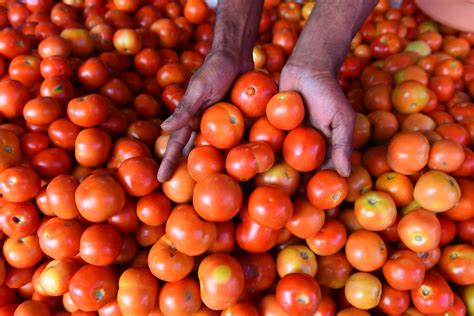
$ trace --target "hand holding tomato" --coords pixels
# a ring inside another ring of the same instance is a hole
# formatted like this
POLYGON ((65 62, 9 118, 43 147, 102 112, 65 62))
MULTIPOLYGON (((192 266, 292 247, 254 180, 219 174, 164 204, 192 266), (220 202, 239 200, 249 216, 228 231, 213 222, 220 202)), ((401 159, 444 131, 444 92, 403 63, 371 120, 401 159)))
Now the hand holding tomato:
POLYGON ((328 155, 328 167, 334 167, 339 174, 343 176, 349 176, 350 172, 350 160, 352 148, 352 143, 355 120, 355 113, 352 107, 347 100, 335 77, 329 72, 297 65, 298 64, 289 62, 282 71, 280 79, 280 91, 296 91, 300 93, 305 101, 306 107, 307 119, 309 123, 320 131, 326 138, 331 149, 328 155))
POLYGON ((191 78, 185 94, 174 112, 162 125, 163 130, 172 132, 167 146, 166 151, 158 172, 158 181, 163 182, 170 178, 183 149, 190 139, 193 131, 192 121, 195 115, 200 111, 222 99, 230 88, 234 80, 239 73, 247 71, 252 68, 252 63, 251 59, 246 59, 239 55, 236 51, 224 50, 218 50, 209 53, 203 65, 191 78))

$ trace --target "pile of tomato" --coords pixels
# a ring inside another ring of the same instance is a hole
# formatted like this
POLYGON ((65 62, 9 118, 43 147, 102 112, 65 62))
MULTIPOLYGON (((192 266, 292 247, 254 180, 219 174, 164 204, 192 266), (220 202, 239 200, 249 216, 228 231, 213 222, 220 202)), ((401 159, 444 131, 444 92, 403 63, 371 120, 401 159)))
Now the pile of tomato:
POLYGON ((253 57, 256 70, 240 75, 226 98, 206 109, 199 120, 193 149, 181 159, 170 180, 159 184, 156 175, 170 135, 160 130, 161 121, 170 115, 182 98, 190 77, 202 64, 211 47, 215 14, 202 0, 62 0, 5 0, 0 3, 0 286, 0 315, 71 315, 319 315, 474 315, 474 106, 474 33, 459 32, 434 22, 417 9, 413 1, 404 1, 399 9, 389 7, 388 1, 381 1, 356 34, 337 79, 357 113, 351 174, 347 178, 320 168, 330 150, 318 129, 304 124, 305 106, 299 93, 277 89, 278 77, 315 3, 266 0, 253 57))

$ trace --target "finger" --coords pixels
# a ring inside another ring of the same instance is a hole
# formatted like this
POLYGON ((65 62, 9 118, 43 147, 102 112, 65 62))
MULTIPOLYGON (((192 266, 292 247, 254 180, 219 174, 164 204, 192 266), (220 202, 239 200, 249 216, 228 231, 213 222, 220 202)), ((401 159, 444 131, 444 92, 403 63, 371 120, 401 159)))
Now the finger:
POLYGON ((191 134, 192 130, 190 126, 186 126, 174 132, 173 133, 168 142, 164 157, 160 165, 157 176, 159 182, 163 183, 169 179, 172 175, 174 171, 176 165, 182 153, 183 148, 188 141, 191 134))
POLYGON ((203 89, 204 86, 200 78, 201 77, 197 77, 192 79, 181 101, 171 116, 167 119, 161 124, 161 128, 166 131, 175 131, 187 125, 205 102, 207 101, 208 92, 203 89))
POLYGON ((351 171, 351 166, 350 162, 352 149, 352 145, 354 125, 354 116, 349 114, 343 118, 335 119, 333 123, 332 140, 332 158, 336 171, 342 176, 346 177, 350 175, 351 171))
POLYGON ((192 131, 191 136, 190 134, 189 140, 185 146, 183 150, 183 156, 186 157, 187 157, 192 149, 193 149, 194 145, 194 141, 196 136, 196 132, 194 131, 192 131))

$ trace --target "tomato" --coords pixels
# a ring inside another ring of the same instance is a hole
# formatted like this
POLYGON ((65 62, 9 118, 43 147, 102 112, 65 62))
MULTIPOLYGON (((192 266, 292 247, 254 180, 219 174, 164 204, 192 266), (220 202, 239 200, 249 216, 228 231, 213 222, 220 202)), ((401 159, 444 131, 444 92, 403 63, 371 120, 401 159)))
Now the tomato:
POLYGON ((398 132, 399 128, 399 124, 395 114, 391 113, 392 112, 377 110, 379 111, 374 111, 368 114, 367 117, 371 125, 372 130, 370 134, 370 138, 378 142, 383 142, 389 140, 392 136, 398 132))
POLYGON ((316 208, 312 205, 305 199, 297 199, 293 201, 293 211, 292 215, 289 220, 286 224, 285 227, 290 233, 299 238, 305 239, 317 233, 322 227, 324 223, 325 217, 324 211, 320 209, 316 208))
POLYGON ((277 87, 273 79, 268 75, 263 72, 257 71, 247 72, 240 76, 234 84, 231 93, 231 102, 238 107, 244 116, 250 118, 257 118, 262 116, 265 114, 265 110, 269 101, 277 92, 277 87))
POLYGON ((20 146, 20 142, 17 136, 13 132, 6 130, 0 129, 0 173, 6 169, 13 166, 17 164, 21 161, 21 154, 22 154, 20 146))
POLYGON ((249 142, 255 142, 259 141, 268 143, 276 153, 281 149, 284 139, 284 133, 280 130, 273 126, 266 117, 262 117, 254 122, 250 129, 249 134, 249 142))
POLYGON ((114 299, 117 293, 118 287, 116 278, 113 272, 108 268, 86 264, 79 269, 73 276, 69 285, 69 293, 74 304, 82 311, 95 311, 114 299))
POLYGON ((47 148, 37 153, 32 159, 30 163, 31 166, 41 179, 46 180, 50 180, 59 175, 69 173, 71 166, 71 159, 69 155, 63 150, 58 148, 47 148))
POLYGON ((299 127, 289 132, 289 133, 285 138, 283 145, 283 155, 285 162, 295 169, 301 172, 306 172, 311 171, 319 167, 323 161, 326 153, 326 146, 323 138, 319 132, 309 127, 299 127))
POLYGON ((75 256, 79 253, 80 245, 80 239, 83 232, 84 228, 79 222, 73 219, 63 219, 58 217, 54 217, 46 221, 38 230, 39 244, 42 251, 47 255, 58 260, 76 257, 75 256))
POLYGON ((306 243, 311 249, 316 254, 320 256, 325 256, 337 253, 345 244, 347 236, 345 228, 340 222, 333 220, 326 220, 323 226, 316 234, 312 235, 306 239, 306 243))
POLYGON ((244 274, 240 265, 237 260, 230 256, 225 254, 211 254, 204 259, 200 264, 198 270, 198 276, 200 284, 201 294, 201 298, 204 304, 211 309, 220 310, 228 308, 237 302, 244 289, 244 274))
POLYGON ((274 229, 279 229, 285 226, 292 216, 293 208, 290 198, 285 192, 278 188, 269 186, 257 187, 250 195, 248 207, 250 217, 259 224, 274 229))
POLYGON ((315 255, 309 248, 303 245, 290 245, 279 252, 276 259, 277 272, 281 279, 286 275, 293 273, 304 273, 313 277, 316 275, 317 269, 318 267, 315 255))
POLYGON ((245 144, 239 145, 233 148, 227 153, 225 164, 227 173, 235 179, 242 182, 248 180, 253 177, 258 173, 266 172, 273 166, 275 158, 273 150, 269 144, 262 142, 253 142, 245 144))
POLYGON ((371 55, 375 57, 380 59, 388 57, 388 56, 399 52, 402 48, 403 43, 401 39, 396 35, 391 33, 383 34, 377 36, 372 42, 370 46, 370 51, 371 55))
POLYGON ((465 244, 459 244, 457 245, 452 245, 445 247, 442 251, 440 260, 439 265, 441 271, 447 276, 449 280, 457 284, 464 285, 472 284, 473 282, 472 277, 473 279, 474 274, 472 270, 474 266, 473 263, 473 255, 474 249, 471 245, 465 244))
POLYGON ((344 291, 346 298, 352 306, 363 310, 370 309, 378 305, 381 299, 382 293, 382 284, 378 278, 371 274, 364 272, 356 272, 347 278, 346 285, 344 291))
POLYGON ((430 270, 426 275, 424 280, 420 286, 412 290, 411 291, 411 298, 414 305, 419 311, 426 314, 433 313, 445 313, 451 308, 454 303, 454 295, 449 285, 440 275, 430 270))
POLYGON ((37 208, 29 202, 18 203, 8 202, 1 207, 2 212, 0 214, 0 228, 5 235, 16 238, 20 237, 24 237, 34 233, 38 227, 39 219, 39 214, 37 208))
POLYGON ((387 151, 387 160, 390 167, 396 172, 407 175, 412 174, 424 168, 428 162, 429 156, 429 151, 430 147, 427 138, 420 133, 416 132, 400 132, 393 137, 389 143, 387 151))
POLYGON ((235 216, 240 209, 243 197, 242 189, 236 181, 226 175, 218 173, 214 173, 197 182, 193 194, 193 205, 198 215, 204 219, 210 221, 225 221, 230 219, 235 216))
POLYGON ((281 163, 276 163, 267 171, 256 175, 255 182, 257 186, 275 186, 281 189, 289 195, 293 194, 297 190, 300 180, 300 173, 288 164, 284 162, 279 162, 281 163))
POLYGON ((367 272, 374 271, 379 268, 382 267, 386 260, 387 256, 387 250, 384 241, 376 233, 364 230, 359 230, 354 232, 348 237, 345 248, 346 255, 347 259, 352 266, 360 271, 367 272), (371 258, 370 263, 365 259, 369 257, 371 258))
POLYGON ((122 186, 129 195, 134 196, 144 196, 153 192, 159 185, 156 175, 158 171, 158 166, 151 158, 142 156, 140 157, 135 157, 128 159, 122 163, 118 169, 118 175, 122 186))
POLYGON ((71 279, 74 274, 79 268, 79 264, 74 261, 70 259, 66 259, 62 260, 54 260, 49 262, 41 273, 39 281, 41 287, 45 294, 51 296, 60 296, 68 292, 69 288, 69 283, 71 279))
POLYGON ((355 149, 359 149, 365 146, 369 140, 371 132, 369 119, 364 114, 360 113, 356 113, 356 117, 354 131, 353 144, 353 148, 355 149))
POLYGON ((371 190, 373 185, 372 180, 368 171, 363 167, 359 165, 352 165, 351 170, 351 174, 346 179, 348 187, 348 192, 344 201, 353 202, 363 193, 371 190))
POLYGON ((80 256, 85 262, 99 266, 106 266, 111 264, 117 258, 120 253, 121 245, 121 238, 118 232, 112 226, 101 224, 96 224, 86 228, 81 237, 80 242, 80 256))
POLYGON ((173 282, 167 282, 162 288, 159 295, 159 300, 158 300, 160 309, 165 315, 197 313, 201 306, 201 301, 198 283, 191 277, 188 277, 181 280, 173 282))
POLYGON ((140 268, 129 268, 122 273, 119 279, 118 284, 117 300, 121 313, 148 313, 152 311, 156 303, 158 295, 158 283, 155 277, 150 272, 148 269, 140 268))
POLYGON ((44 255, 40 247, 38 238, 35 234, 30 235, 18 238, 8 237, 5 241, 3 245, 3 254, 4 258, 9 265, 13 267, 21 269, 26 268, 32 267, 38 263, 42 260, 44 255))
POLYGON ((8 27, 2 29, 0 33, 0 53, 8 59, 12 59, 20 55, 26 55, 30 50, 30 42, 27 36, 19 31, 8 27))
POLYGON ((22 303, 16 307, 14 314, 16 316, 25 316, 35 314, 33 315, 44 316, 50 315, 50 311, 46 303, 36 300, 27 300, 22 303))
POLYGON ((75 196, 76 204, 80 214, 87 220, 94 222, 100 222, 106 220, 115 214, 123 208, 125 204, 125 194, 122 188, 115 180, 108 176, 104 175, 90 175, 80 183, 75 192, 75 196))
POLYGON ((413 80, 408 80, 399 83, 395 87, 392 93, 392 102, 395 109, 399 112, 403 114, 408 114, 422 111, 428 104, 430 97, 427 89, 425 85, 417 81, 413 80))
POLYGON ((394 202, 397 207, 404 206, 410 203, 412 199, 413 195, 413 185, 411 181, 407 176, 394 172, 388 172, 390 173, 385 173, 379 176, 375 184, 376 189, 382 191, 387 192, 392 197, 394 202))
POLYGON ((31 167, 16 166, 15 167, 11 167, 3 171, 0 175, 0 191, 5 199, 11 202, 25 202, 36 196, 40 189, 40 180, 36 172, 35 173, 31 167))
MULTIPOLYGON (((29 97, 30 93, 25 85, 19 81, 12 79, 6 78, 0 81, 0 114, 4 117, 10 119, 21 116, 25 104, 29 101, 29 97)), ((1 37, 0 42, 1 44, 1 37)))
POLYGON ((398 250, 389 257, 383 266, 383 275, 390 286, 397 290, 402 291, 411 290, 421 285, 425 275, 425 268, 421 260, 414 252, 407 250, 398 250))
POLYGON ((266 116, 270 123, 277 128, 283 130, 292 130, 299 126, 303 122, 305 111, 303 101, 300 95, 297 92, 290 91, 286 92, 281 92, 274 95, 268 102, 266 109, 266 116))
POLYGON ((207 145, 203 146, 199 146, 192 149, 188 156, 187 164, 187 168, 190 175, 196 182, 205 178, 212 173, 221 173, 224 169, 224 161, 219 151, 214 147, 207 145))
POLYGON ((42 80, 40 69, 40 58, 35 56, 29 55, 20 55, 22 56, 17 56, 10 62, 9 69, 9 74, 11 79, 17 80, 24 84, 27 87, 31 87, 42 80))
MULTIPOLYGON (((387 154, 388 150, 386 146, 382 145, 374 147, 367 150, 364 154, 362 158, 362 164, 364 168, 366 168, 369 174, 375 177, 377 177, 386 172, 391 171, 391 167, 388 163, 387 154)), ((365 181, 366 182, 370 182, 369 189, 373 186, 371 180, 367 179, 371 181, 365 181)), ((354 201, 358 195, 356 194, 355 198, 350 200, 354 201)), ((351 169, 355 169, 354 165, 351 169)))
POLYGON ((441 230, 440 224, 435 214, 423 209, 417 209, 403 216, 400 221, 398 227, 398 233, 402 242, 410 249, 417 252, 428 251, 438 246, 440 240, 441 230))
POLYGON ((461 191, 459 186, 455 179, 443 172, 437 171, 428 171, 419 178, 415 185, 413 195, 414 199, 424 208, 433 212, 441 212, 446 211, 453 207, 460 199, 461 195, 461 191))
POLYGON ((395 203, 391 196, 387 193, 382 191, 368 191, 363 193, 355 200, 354 209, 354 213, 357 220, 364 229, 375 231, 381 231, 389 227, 396 221, 397 211, 395 203))
POLYGON ((193 197, 193 191, 195 187, 196 183, 190 175, 187 169, 187 163, 185 159, 177 165, 176 169, 170 179, 163 183, 162 186, 163 193, 172 201, 176 203, 186 203, 191 201, 193 197))
POLYGON ((201 220, 194 209, 188 205, 180 205, 174 208, 166 224, 166 233, 170 240, 175 246, 180 251, 187 255, 193 256, 198 255, 208 250, 216 238, 217 234, 216 227, 214 223, 201 220))
POLYGON ((208 140, 210 144, 219 149, 225 149, 230 148, 239 143, 242 138, 244 130, 244 119, 242 114, 239 109, 230 103, 220 102, 208 108, 204 113, 201 120, 201 132, 206 140, 208 140))
POLYGON ((264 252, 269 250, 275 246, 277 242, 278 234, 278 230, 273 229, 263 225, 259 224, 248 216, 248 218, 244 218, 242 222, 237 225, 236 232, 236 240, 239 246, 244 250, 250 252, 264 252))
POLYGON ((307 197, 310 203, 317 208, 322 209, 329 209, 337 206, 346 198, 348 191, 348 186, 346 180, 334 171, 330 170, 321 170, 323 171, 316 172, 307 185, 307 197))
POLYGON ((401 314, 405 312, 408 308, 410 303, 410 297, 408 291, 400 291, 395 289, 389 285, 383 284, 382 290, 382 294, 378 308, 383 312, 387 314, 401 314))
POLYGON ((314 278, 303 273, 293 273, 285 276, 277 283, 276 294, 276 300, 284 311, 291 314, 306 314, 311 315, 316 312, 321 302, 322 296, 320 287, 314 278))

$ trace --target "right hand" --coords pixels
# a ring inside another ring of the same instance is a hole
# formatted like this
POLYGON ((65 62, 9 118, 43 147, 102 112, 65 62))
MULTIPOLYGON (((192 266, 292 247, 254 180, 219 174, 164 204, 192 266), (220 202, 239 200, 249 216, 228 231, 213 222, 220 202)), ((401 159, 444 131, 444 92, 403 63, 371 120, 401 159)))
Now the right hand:
POLYGON ((166 120, 162 123, 161 127, 164 131, 168 131, 172 132, 168 142, 166 150, 157 175, 159 181, 162 182, 166 181, 170 178, 181 155, 184 147, 189 141, 193 131, 192 120, 197 113, 222 99, 228 91, 237 76, 241 73, 251 70, 253 67, 253 62, 251 56, 242 57, 236 52, 228 50, 216 50, 210 52, 207 56, 203 64, 192 76, 182 100, 178 105, 173 114, 166 120))

